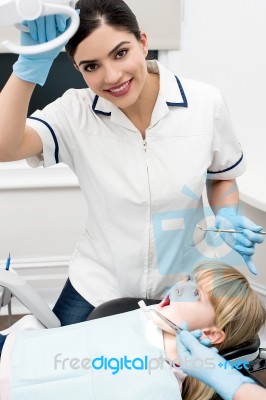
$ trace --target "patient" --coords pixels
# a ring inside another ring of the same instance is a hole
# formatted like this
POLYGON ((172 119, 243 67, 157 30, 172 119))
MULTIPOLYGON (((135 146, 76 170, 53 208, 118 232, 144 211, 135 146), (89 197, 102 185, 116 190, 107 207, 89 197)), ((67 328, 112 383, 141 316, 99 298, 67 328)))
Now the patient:
MULTIPOLYGON (((127 399, 134 399, 141 393, 145 399, 161 399, 161 389, 168 400, 180 398, 179 389, 182 383, 182 400, 207 400, 212 398, 213 390, 190 377, 182 377, 177 368, 178 357, 174 332, 157 318, 155 322, 160 328, 146 318, 141 309, 127 313, 55 329, 32 332, 28 331, 20 332, 15 339, 12 354, 12 362, 16 365, 11 374, 12 399, 21 399, 22 392, 27 399, 42 398, 57 399, 64 386, 66 391, 75 390, 75 398, 78 399, 77 388, 85 385, 90 399, 106 399, 102 393, 108 386, 111 400, 120 398, 115 391, 115 384, 120 388, 130 388, 127 399), (64 357, 68 360, 74 357, 89 357, 102 355, 111 357, 131 354, 161 355, 161 350, 165 350, 165 360, 175 360, 171 367, 165 362, 161 370, 151 370, 148 376, 143 370, 133 371, 121 371, 115 376, 105 369, 97 372, 91 370, 81 371, 69 368, 67 362, 61 370, 55 368, 55 364, 49 362, 49 357, 57 355, 59 360, 64 357), (151 385, 144 397, 143 387, 151 385), (155 390, 152 382, 157 385, 155 390), (36 369, 38 364, 38 374, 36 369)), ((255 338, 265 322, 266 313, 257 295, 251 288, 247 280, 238 270, 219 262, 204 262, 195 269, 192 275, 173 286, 162 301, 155 307, 158 311, 177 325, 186 319, 189 330, 201 329, 203 336, 209 338, 213 346, 216 346, 219 350, 239 345, 255 338)))
MULTIPOLYGON (((199 297, 198 302, 184 303, 176 302, 166 306, 167 302, 167 298, 162 301, 159 305, 160 312, 177 324, 185 320, 187 321, 189 330, 200 328, 205 336, 209 338, 213 346, 217 347, 219 351, 229 348, 233 348, 256 338, 258 333, 265 323, 266 317, 266 312, 264 307, 261 303, 258 296, 251 288, 248 281, 239 271, 234 268, 221 263, 209 261, 199 265, 194 271, 198 284, 198 293, 199 297)), ((182 388, 182 399, 189 400, 195 399, 200 400, 207 400, 212 398, 214 394, 213 390, 204 384, 191 377, 187 377, 183 383, 182 388)), ((179 356, 175 352, 175 338, 171 339, 169 334, 168 342, 165 341, 166 349, 171 346, 169 344, 172 340, 171 349, 171 357, 179 356)), ((163 336, 166 338, 166 331, 163 336)))

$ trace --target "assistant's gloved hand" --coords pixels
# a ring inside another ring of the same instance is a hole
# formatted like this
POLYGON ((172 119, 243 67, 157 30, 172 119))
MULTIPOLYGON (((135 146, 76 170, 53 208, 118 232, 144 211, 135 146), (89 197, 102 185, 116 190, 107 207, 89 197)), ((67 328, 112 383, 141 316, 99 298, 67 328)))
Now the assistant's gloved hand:
POLYGON ((226 363, 226 360, 217 353, 217 349, 213 348, 208 348, 199 342, 197 338, 190 332, 184 330, 178 335, 176 335, 176 339, 178 355, 178 361, 183 372, 201 381, 212 388, 225 400, 232 400, 239 386, 244 383, 254 383, 252 379, 246 377, 228 363, 226 363))
MULTIPOLYGON (((54 60, 58 55, 64 46, 65 44, 63 45, 44 53, 33 55, 20 55, 13 67, 13 71, 17 77, 23 80, 41 85, 45 83, 47 77, 51 66, 54 60)), ((47 42, 53 40, 67 29, 68 25, 68 17, 64 15, 61 14, 57 15, 51 15, 40 17, 33 21, 26 21, 22 24, 29 28, 29 32, 21 32, 21 45, 26 45, 30 46, 47 42)))
POLYGON ((252 256, 255 250, 255 243, 262 243, 264 239, 262 234, 257 233, 262 230, 262 227, 258 226, 251 221, 247 218, 243 216, 237 215, 237 214, 234 208, 222 208, 218 213, 215 220, 215 227, 218 229, 229 229, 240 230, 242 233, 221 233, 222 238, 229 246, 240 254, 244 259, 246 264, 249 269, 253 274, 257 274, 256 268, 252 260, 252 256))

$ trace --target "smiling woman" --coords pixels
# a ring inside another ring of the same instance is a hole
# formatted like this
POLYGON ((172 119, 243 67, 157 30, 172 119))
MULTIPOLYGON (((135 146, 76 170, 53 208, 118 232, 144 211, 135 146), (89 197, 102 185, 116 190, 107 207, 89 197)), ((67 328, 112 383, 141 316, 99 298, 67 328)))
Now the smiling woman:
MULTIPOLYGON (((81 73, 85 81, 94 93, 100 97, 108 100, 121 109, 129 118, 132 113, 131 108, 138 104, 138 114, 140 120, 145 120, 144 116, 147 115, 147 106, 146 97, 141 101, 141 93, 145 92, 147 97, 154 98, 153 102, 148 104, 152 110, 158 93, 158 81, 155 86, 150 74, 148 74, 145 59, 148 53, 146 34, 137 30, 130 29, 130 31, 118 30, 114 27, 110 26, 99 19, 99 27, 76 46, 74 54, 70 51, 71 47, 71 40, 65 48, 72 58, 75 66, 81 73), (101 42, 101 46, 97 45, 101 42)), ((143 126, 142 130, 144 133, 149 124, 148 120, 146 126, 143 126)))

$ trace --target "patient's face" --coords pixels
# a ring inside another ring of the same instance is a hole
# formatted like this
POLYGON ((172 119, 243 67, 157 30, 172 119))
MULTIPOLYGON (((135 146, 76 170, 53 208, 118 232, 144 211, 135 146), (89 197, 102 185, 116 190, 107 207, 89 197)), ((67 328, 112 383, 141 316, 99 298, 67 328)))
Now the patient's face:
MULTIPOLYGON (((207 279, 201 279, 197 282, 191 281, 189 278, 180 282, 179 282, 171 288, 164 299, 157 306, 157 310, 167 318, 177 325, 185 321, 188 323, 188 329, 190 330, 207 328, 215 325, 215 311, 211 303, 208 298, 205 288, 207 283, 207 279)), ((165 323, 163 326, 160 324, 161 328, 165 329, 165 323)), ((171 328, 168 329, 171 333, 171 328)))

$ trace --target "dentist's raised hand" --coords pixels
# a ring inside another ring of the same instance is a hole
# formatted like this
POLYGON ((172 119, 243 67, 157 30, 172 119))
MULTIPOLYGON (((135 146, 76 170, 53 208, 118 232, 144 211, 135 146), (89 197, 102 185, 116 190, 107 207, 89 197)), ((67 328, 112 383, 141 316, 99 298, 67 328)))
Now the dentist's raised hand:
POLYGON ((23 25, 28 26, 30 35, 36 43, 44 43, 52 40, 65 31, 67 27, 67 23, 68 17, 62 14, 56 15, 51 15, 39 17, 38 19, 31 21, 26 21, 23 25))
POLYGON ((231 229, 241 231, 238 233, 221 233, 221 237, 228 245, 242 256, 248 268, 253 274, 257 274, 256 268, 252 260, 252 257, 255 251, 255 243, 262 243, 264 239, 263 235, 259 233, 262 229, 262 227, 258 226, 247 218, 243 216, 237 214, 234 208, 222 208, 218 213, 215 220, 215 227, 218 229, 231 229))
POLYGON ((255 383, 249 378, 244 376, 237 370, 226 364, 226 360, 218 354, 216 348, 209 348, 202 344, 194 333, 184 330, 178 335, 176 335, 176 340, 178 355, 178 360, 182 370, 188 375, 193 377, 201 381, 212 388, 225 400, 233 400, 236 393, 241 385, 245 383, 255 383))
MULTIPOLYGON (((23 25, 29 29, 29 32, 21 32, 21 45, 26 46, 31 46, 48 42, 54 39, 63 33, 68 28, 68 16, 60 14, 58 15, 53 15, 43 16, 33 21, 24 21, 23 25)), ((23 80, 41 85, 45 83, 50 69, 54 60, 63 48, 65 43, 60 46, 52 50, 42 53, 34 55, 20 55, 13 67, 13 71, 17 77, 23 80)))

